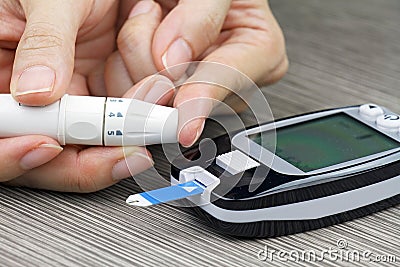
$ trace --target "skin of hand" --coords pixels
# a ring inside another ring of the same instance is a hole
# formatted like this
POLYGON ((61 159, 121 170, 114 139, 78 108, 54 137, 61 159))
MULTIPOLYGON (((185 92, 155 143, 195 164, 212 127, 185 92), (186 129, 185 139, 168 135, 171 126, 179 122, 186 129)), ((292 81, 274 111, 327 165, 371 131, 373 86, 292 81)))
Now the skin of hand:
MULTIPOLYGON (((122 0, 120 7, 119 25, 120 29, 117 40, 118 48, 107 61, 105 72, 107 94, 114 96, 123 95, 129 88, 143 78, 178 64, 192 61, 217 62, 237 69, 259 85, 267 85, 278 81, 286 72, 288 68, 288 62, 283 34, 269 7, 267 0, 204 0, 200 1, 184 0, 162 0, 156 1, 148 0, 140 1, 122 0)), ((181 86, 177 92, 163 91, 161 87, 153 87, 159 92, 149 91, 145 94, 139 91, 136 95, 146 101, 152 101, 160 104, 169 103, 178 108, 181 116, 189 112, 194 113, 193 117, 180 121, 179 142, 185 146, 192 146, 203 130, 205 120, 214 106, 213 101, 202 101, 206 99, 221 101, 225 100, 238 105, 243 102, 234 100, 235 95, 221 87, 202 84, 192 84, 181 86), (165 95, 160 103, 153 95, 165 95)), ((175 69, 168 73, 168 77, 176 81, 186 69, 175 69)), ((235 87, 235 80, 231 83, 235 87)))
MULTIPOLYGON (((119 1, 113 0, 84 0, 80 1, 70 0, 1 0, 0 5, 0 93, 11 93, 18 102, 28 105, 40 106, 52 103, 66 93, 80 95, 106 95, 103 72, 105 60, 115 48, 115 26, 117 21, 119 1)), ((114 184, 119 180, 131 175, 131 171, 140 172, 148 168, 153 164, 150 155, 145 148, 137 147, 115 148, 71 146, 62 147, 53 139, 43 136, 23 136, 23 137, 0 139, 0 182, 11 185, 39 188, 61 191, 88 192, 99 190, 114 184)))

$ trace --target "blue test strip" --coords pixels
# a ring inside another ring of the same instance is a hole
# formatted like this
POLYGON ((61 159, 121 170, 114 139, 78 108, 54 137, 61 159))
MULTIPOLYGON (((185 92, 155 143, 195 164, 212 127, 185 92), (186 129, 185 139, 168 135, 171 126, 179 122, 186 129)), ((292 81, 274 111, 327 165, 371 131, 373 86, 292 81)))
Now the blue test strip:
POLYGON ((205 187, 196 181, 192 181, 176 185, 145 192, 139 194, 131 195, 126 201, 128 204, 138 206, 147 206, 159 204, 181 199, 200 194, 204 192, 205 187))

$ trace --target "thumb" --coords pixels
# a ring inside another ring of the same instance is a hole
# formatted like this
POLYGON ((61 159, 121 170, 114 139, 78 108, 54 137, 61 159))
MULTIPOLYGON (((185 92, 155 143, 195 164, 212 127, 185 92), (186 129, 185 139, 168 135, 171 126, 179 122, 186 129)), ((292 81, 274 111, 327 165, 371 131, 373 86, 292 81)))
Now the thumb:
POLYGON ((89 13, 89 6, 84 6, 85 1, 57 0, 48 1, 46 0, 38 0, 32 1, 26 0, 22 0, 21 4, 26 16, 26 27, 18 46, 16 52, 10 86, 11 94, 20 102, 29 105, 44 105, 49 104, 57 100, 64 94, 70 83, 74 67, 75 45, 78 30, 84 17, 89 13))

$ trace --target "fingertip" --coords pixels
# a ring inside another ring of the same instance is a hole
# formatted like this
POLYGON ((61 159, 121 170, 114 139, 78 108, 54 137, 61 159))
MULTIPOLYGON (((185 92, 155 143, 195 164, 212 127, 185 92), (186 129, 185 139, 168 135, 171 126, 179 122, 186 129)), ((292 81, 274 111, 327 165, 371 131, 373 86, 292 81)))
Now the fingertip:
POLYGON ((73 5, 67 1, 45 1, 28 1, 21 1, 21 7, 25 10, 26 24, 24 30, 17 47, 14 60, 10 89, 14 97, 20 102, 27 105, 47 105, 59 99, 65 92, 69 86, 74 68, 76 40, 81 21, 87 14, 88 8, 81 8, 86 4, 73 5))
POLYGON ((21 74, 13 74, 18 77, 12 77, 12 81, 10 88, 11 93, 16 100, 21 103, 28 105, 37 106, 50 104, 56 100, 53 91, 56 79, 56 74, 54 70, 46 66, 42 65, 27 67, 21 74))
POLYGON ((159 70, 166 69, 170 77, 175 80, 178 80, 186 70, 187 63, 197 58, 202 54, 216 41, 219 36, 231 3, 231 1, 221 0, 222 1, 206 0, 200 5, 195 1, 180 1, 168 14, 163 20, 154 35, 152 49, 154 62, 159 70))
POLYGON ((140 1, 134 6, 129 14, 128 19, 130 19, 139 15, 150 13, 155 6, 155 2, 151 1, 153 0, 150 0, 146 1, 140 1))
POLYGON ((185 147, 190 147, 194 145, 202 134, 205 124, 205 118, 199 118, 189 122, 181 128, 180 132, 179 130, 178 138, 181 145, 185 147))
POLYGON ((145 101, 150 103, 154 103, 160 105, 166 105, 171 101, 175 94, 175 86, 167 77, 160 75, 153 75, 145 78, 140 81, 131 88, 125 93, 123 97, 128 98, 132 98, 145 101))
POLYGON ((148 91, 143 100, 150 103, 154 103, 160 105, 164 105, 168 104, 174 95, 175 91, 174 84, 168 80, 167 81, 163 80, 162 80, 155 82, 148 91))
POLYGON ((162 11, 160 5, 152 0, 146 1, 139 1, 131 10, 129 17, 125 22, 118 34, 117 39, 117 44, 124 66, 127 70, 130 77, 135 84, 149 75, 157 73, 158 71, 152 59, 152 54, 151 47, 154 34, 158 27, 162 18, 162 11))
POLYGON ((192 49, 188 42, 182 38, 179 38, 173 42, 164 53, 161 58, 161 60, 163 67, 166 71, 168 75, 172 80, 176 81, 180 79, 185 73, 189 66, 188 62, 191 62, 193 55, 192 49))
POLYGON ((52 96, 53 95, 49 92, 42 92, 44 93, 39 93, 23 95, 14 96, 14 99, 19 103, 29 106, 44 106, 53 103, 59 99, 52 96))
POLYGON ((27 171, 49 162, 59 155, 63 149, 54 139, 44 136, 32 135, 30 136, 24 136, 0 139, 0 147, 2 151, 2 155, 0 158, 0 181, 2 182, 11 180, 21 175, 27 171))
POLYGON ((24 170, 29 170, 40 166, 50 161, 60 154, 63 150, 61 146, 49 143, 45 143, 40 145, 34 149, 25 154, 21 159, 19 163, 21 168, 24 170))
MULTIPOLYGON (((53 68, 42 65, 36 65, 25 68, 22 72, 16 72, 15 69, 12 78, 11 76, 10 90, 11 94, 18 103, 30 106, 43 106, 51 104, 60 99, 65 93, 65 83, 62 82, 63 75, 57 75, 55 70, 53 68)), ((70 77, 68 83, 72 82, 70 77)))
POLYGON ((154 165, 154 162, 151 155, 145 148, 141 147, 124 147, 124 157, 116 162, 112 169, 112 177, 114 181, 118 181, 127 178, 144 171, 150 168, 154 165))

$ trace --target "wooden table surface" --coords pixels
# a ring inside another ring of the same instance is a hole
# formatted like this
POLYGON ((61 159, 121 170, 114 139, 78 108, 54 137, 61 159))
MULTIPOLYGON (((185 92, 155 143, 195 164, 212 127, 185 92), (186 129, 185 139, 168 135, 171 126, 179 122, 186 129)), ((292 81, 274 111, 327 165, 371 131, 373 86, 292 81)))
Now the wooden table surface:
MULTIPOLYGON (((70 194, 0 186, 0 266, 7 266, 325 266, 395 266, 395 263, 353 261, 347 262, 332 258, 317 262, 275 260, 271 261, 261 261, 256 254, 266 246, 277 251, 305 251, 335 248, 339 239, 343 239, 351 250, 370 251, 377 255, 396 256, 397 264, 400 260, 400 205, 375 214, 330 227, 299 234, 269 239, 240 239, 219 234, 184 209, 166 205, 160 205, 148 208, 133 208, 124 204, 125 198, 130 194, 140 190, 131 178, 105 190, 89 194, 70 194)), ((333 1, 311 0, 270 0, 271 6, 285 33, 289 58, 291 63, 289 72, 281 82, 263 89, 276 118, 327 108, 373 102, 400 113, 400 0, 337 0, 333 1)), ((167 178, 169 164, 156 151, 154 156, 157 164, 167 178)))

